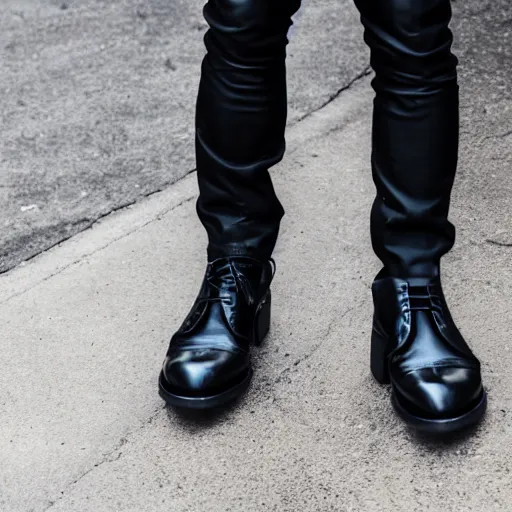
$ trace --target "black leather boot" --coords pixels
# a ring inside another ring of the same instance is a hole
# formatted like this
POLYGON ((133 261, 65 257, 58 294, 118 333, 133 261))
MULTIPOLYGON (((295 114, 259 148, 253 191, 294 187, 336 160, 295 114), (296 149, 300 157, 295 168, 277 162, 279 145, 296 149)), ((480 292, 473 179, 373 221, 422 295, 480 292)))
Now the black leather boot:
POLYGON ((473 354, 454 323, 445 300, 439 278, 426 279, 416 278, 408 280, 389 277, 380 272, 373 285, 375 311, 371 347, 371 370, 377 381, 383 384, 392 383, 392 402, 398 414, 408 425, 429 433, 446 433, 471 426, 481 419, 486 409, 486 394, 482 386, 479 361, 473 354))
POLYGON ((248 388, 252 375, 250 352, 251 344, 260 345, 269 330, 271 302, 270 286, 275 268, 273 261, 262 263, 249 257, 226 257, 210 262, 199 294, 190 312, 181 327, 171 340, 159 380, 160 395, 170 405, 187 408, 202 409, 217 407, 237 397, 248 388))

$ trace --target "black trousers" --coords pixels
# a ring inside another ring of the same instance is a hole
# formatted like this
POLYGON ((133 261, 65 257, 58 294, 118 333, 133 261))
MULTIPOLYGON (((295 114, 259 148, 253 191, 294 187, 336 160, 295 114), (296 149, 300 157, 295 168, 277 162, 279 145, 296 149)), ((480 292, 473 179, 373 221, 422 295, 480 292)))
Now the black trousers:
MULTIPOLYGON (((372 144, 372 170, 377 193, 371 216, 371 231, 373 248, 389 274, 397 277, 430 276, 438 275, 440 257, 453 247, 455 232, 447 218, 458 153, 458 112, 457 59, 451 52, 452 34, 448 27, 451 17, 450 0, 355 0, 365 31, 365 40, 371 51, 371 63, 376 75, 372 84, 375 91, 372 144)), ((285 64, 287 37, 292 15, 300 8, 300 0, 209 0, 203 11, 210 28, 204 37, 208 55, 204 58, 196 111, 196 154, 200 195, 196 209, 209 237, 208 255, 210 259, 230 255, 248 255, 262 259, 268 258, 273 250, 284 211, 274 191, 268 169, 282 159, 285 149, 284 133, 287 113, 286 75, 285 64)))

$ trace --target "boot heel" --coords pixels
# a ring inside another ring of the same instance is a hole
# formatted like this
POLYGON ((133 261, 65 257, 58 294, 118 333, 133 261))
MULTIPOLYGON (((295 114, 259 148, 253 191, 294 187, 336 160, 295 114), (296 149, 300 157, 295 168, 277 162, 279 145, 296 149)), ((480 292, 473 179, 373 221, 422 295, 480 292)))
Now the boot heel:
POLYGON ((389 384, 390 380, 388 364, 388 340, 374 329, 372 330, 371 347, 371 371, 375 379, 381 384, 389 384))
POLYGON ((255 318, 254 331, 253 337, 255 345, 258 346, 262 343, 268 333, 270 328, 271 314, 271 294, 270 289, 266 296, 260 304, 256 312, 255 318))

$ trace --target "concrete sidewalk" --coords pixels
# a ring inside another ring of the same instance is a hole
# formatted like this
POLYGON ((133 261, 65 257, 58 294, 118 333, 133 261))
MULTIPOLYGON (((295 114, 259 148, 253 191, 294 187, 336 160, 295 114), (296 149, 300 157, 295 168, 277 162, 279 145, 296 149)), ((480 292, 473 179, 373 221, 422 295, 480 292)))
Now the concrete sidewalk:
POLYGON ((481 360, 490 399, 488 418, 472 437, 437 443, 416 438, 392 414, 388 391, 371 380, 368 362, 371 318, 370 283, 379 266, 371 251, 367 220, 374 191, 368 166, 372 94, 367 76, 325 107, 294 126, 288 134, 288 152, 285 161, 273 171, 276 188, 287 210, 276 255, 278 271, 275 283, 272 334, 255 354, 256 372, 251 391, 235 406, 220 416, 188 417, 166 410, 157 394, 157 376, 170 337, 194 299, 205 266, 205 237, 194 213, 196 190, 194 174, 128 209, 113 214, 80 235, 0 277, 0 316, 3 334, 0 361, 0 510, 8 512, 169 511, 219 512, 234 511, 483 511, 510 510, 512 437, 512 354, 509 348, 511 329, 509 311, 512 282, 508 234, 510 205, 506 208, 510 169, 490 157, 503 141, 487 142, 482 152, 476 138, 465 137, 452 217, 459 229, 458 243, 444 263, 446 290, 456 319, 481 360))

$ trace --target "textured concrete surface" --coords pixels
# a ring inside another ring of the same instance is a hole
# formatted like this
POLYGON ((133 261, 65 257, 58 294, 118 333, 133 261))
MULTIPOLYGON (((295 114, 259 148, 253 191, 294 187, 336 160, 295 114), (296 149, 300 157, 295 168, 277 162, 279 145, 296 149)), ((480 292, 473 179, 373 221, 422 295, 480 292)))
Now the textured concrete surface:
MULTIPOLYGON (((193 116, 200 64, 204 52, 203 37, 206 25, 202 17, 202 0, 2 0, 0 19, 0 272, 84 229, 101 216, 165 187, 194 169, 193 138, 193 116)), ((290 87, 290 124, 295 122, 323 104, 365 70, 368 60, 355 10, 347 0, 305 1, 303 13, 291 35, 289 67, 290 87)))
POLYGON ((466 153, 451 216, 459 227, 458 245, 446 259, 444 269, 447 294, 455 317, 481 360, 490 402, 487 419, 472 435, 436 442, 415 437, 393 416, 388 391, 371 380, 368 365, 371 309, 369 284, 378 266, 371 252, 367 227, 373 189, 368 169, 371 96, 368 77, 363 79, 334 101, 290 130, 288 158, 274 170, 275 185, 288 211, 276 253, 279 271, 273 289, 275 298, 271 336, 255 355, 256 375, 250 392, 236 405, 218 416, 184 416, 165 409, 156 393, 156 380, 169 337, 191 304, 203 273, 205 237, 194 216, 195 180, 191 175, 168 189, 106 219, 85 232, 0 277, 0 320, 4 331, 0 363, 0 454, 0 510, 57 512, 166 510, 187 511, 425 511, 509 511, 512 433, 511 366, 509 308, 512 285, 510 249, 497 238, 509 230, 510 206, 505 191, 510 185, 510 170, 500 159, 501 150, 490 142, 483 150, 467 135, 461 149, 466 153), (497 191, 489 198, 486 188, 497 191))
POLYGON ((372 94, 367 76, 289 129, 287 158, 274 170, 275 186, 287 210, 276 254, 278 273, 275 280, 272 331, 262 349, 255 352, 256 373, 251 390, 237 405, 217 416, 182 416, 164 408, 156 392, 156 380, 168 341, 191 304, 203 273, 205 237, 194 216, 195 175, 187 176, 170 187, 108 217, 59 246, 0 276, 0 322, 2 326, 0 373, 0 510, 12 512, 208 511, 334 511, 338 512, 509 511, 512 492, 512 398, 510 302, 512 293, 511 232, 512 98, 510 28, 511 12, 506 0, 460 4, 459 13, 462 101, 461 158, 451 217, 458 228, 458 242, 444 263, 445 287, 455 318, 481 360, 490 400, 486 421, 470 436, 434 441, 416 437, 393 416, 388 391, 371 380, 368 365, 371 312, 370 283, 379 266, 370 251, 368 217, 373 191, 368 162, 372 94))

